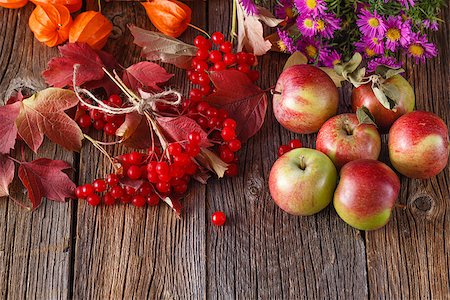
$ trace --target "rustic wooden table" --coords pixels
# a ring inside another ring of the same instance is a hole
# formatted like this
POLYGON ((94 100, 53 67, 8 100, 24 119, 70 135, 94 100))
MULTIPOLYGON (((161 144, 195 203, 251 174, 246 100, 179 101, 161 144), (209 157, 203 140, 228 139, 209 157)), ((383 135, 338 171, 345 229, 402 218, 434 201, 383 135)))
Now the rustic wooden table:
MULTIPOLYGON (((320 298, 324 299, 347 298, 363 299, 368 298, 442 299, 450 297, 450 227, 449 166, 438 177, 428 180, 413 180, 401 177, 402 188, 399 201, 406 209, 396 209, 391 220, 385 228, 372 232, 363 232, 352 229, 339 219, 332 206, 312 217, 292 217, 278 209, 270 198, 267 185, 268 172, 276 158, 277 146, 297 136, 309 147, 314 146, 314 136, 299 136, 280 127, 270 109, 263 129, 244 146, 240 154, 242 172, 238 178, 210 181, 207 186, 196 184, 185 201, 184 217, 179 221, 167 206, 143 209, 124 206, 91 208, 83 202, 72 201, 65 204, 48 201, 33 213, 23 210, 7 199, 0 200, 0 297, 6 299, 54 299, 58 298, 149 299, 221 298, 226 299, 320 298), (224 210, 230 219, 222 229, 212 226, 210 217, 215 210, 224 210)), ((47 48, 34 39, 28 27, 28 18, 34 6, 29 4, 20 10, 0 9, 0 93, 5 90, 14 77, 30 77, 38 79, 48 60, 57 55, 57 49, 47 48)), ((406 60, 406 77, 415 88, 417 109, 432 110, 450 124, 449 87, 449 22, 430 38, 439 45, 440 56, 419 67, 406 60)), ((103 5, 103 11, 114 23, 114 33, 106 47, 125 67, 139 60, 140 49, 134 45, 126 24, 132 23, 145 28, 152 28, 142 6, 135 2, 111 2, 103 5)), ((70 153, 46 141, 38 154, 27 153, 28 157, 49 157, 67 160, 76 167, 75 179, 83 184, 109 172, 108 163, 87 143, 80 154, 70 153)), ((217 0, 208 1, 187 1, 193 10, 192 23, 209 31, 229 32, 231 1, 217 0)), ((288 55, 272 53, 260 58, 261 86, 266 89, 274 84, 288 55)), ((349 110, 349 86, 342 88, 342 112, 349 110)), ((196 34, 191 28, 181 38, 190 43, 196 34)), ((26 196, 17 181, 12 188, 13 194, 26 196)), ((184 80, 172 83, 186 92, 188 87, 184 80)), ((449 8, 443 12, 442 19, 449 20, 449 8)), ((124 149, 110 147, 109 151, 116 154, 124 149)), ((385 146, 381 160, 388 161, 385 146)), ((169 67, 170 71, 179 74, 183 71, 169 67)))

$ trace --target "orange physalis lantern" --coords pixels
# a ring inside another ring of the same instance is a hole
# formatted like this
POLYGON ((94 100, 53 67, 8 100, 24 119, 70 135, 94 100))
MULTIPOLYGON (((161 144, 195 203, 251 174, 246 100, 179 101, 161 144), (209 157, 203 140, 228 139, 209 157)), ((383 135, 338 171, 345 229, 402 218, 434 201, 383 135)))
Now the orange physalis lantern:
POLYGON ((28 0, 0 0, 0 7, 11 8, 19 8, 25 6, 28 2, 28 0))
POLYGON ((29 20, 29 26, 36 39, 50 47, 58 45, 64 42, 68 39, 70 27, 72 23, 72 18, 69 11, 66 7, 61 5, 46 4, 44 5, 38 5, 31 14, 29 20))
POLYGON ((174 0, 149 0, 151 1, 141 3, 144 7, 146 11, 149 18, 153 24, 158 30, 167 35, 173 37, 178 37, 185 31, 189 24, 191 20, 191 16, 192 12, 190 8, 185 4, 181 2, 174 0))
POLYGON ((76 17, 70 30, 69 39, 70 43, 79 42, 86 43, 90 46, 95 49, 101 49, 106 43, 108 38, 112 31, 113 26, 111 22, 103 15, 99 12, 93 11, 87 11, 80 14, 76 17))

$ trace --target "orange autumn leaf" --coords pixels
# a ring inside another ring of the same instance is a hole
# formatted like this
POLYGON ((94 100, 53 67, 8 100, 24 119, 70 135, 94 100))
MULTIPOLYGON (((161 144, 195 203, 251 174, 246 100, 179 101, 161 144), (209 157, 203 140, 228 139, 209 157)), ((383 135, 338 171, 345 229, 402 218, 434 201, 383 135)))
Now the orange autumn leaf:
POLYGON ((62 146, 71 151, 80 151, 83 137, 83 133, 74 120, 64 112, 78 104, 78 99, 74 92, 70 90, 55 88, 48 88, 34 94, 20 103, 20 112, 16 120, 16 123, 19 135, 28 146, 35 152, 36 152, 41 145, 45 135, 53 142, 62 146))
POLYGON ((0 0, 0 7, 9 8, 19 8, 25 6, 28 2, 28 0, 0 0))
POLYGON ((141 3, 144 7, 146 11, 149 18, 153 24, 158 30, 167 35, 173 37, 177 37, 181 35, 186 29, 191 20, 191 16, 192 12, 190 8, 185 4, 181 2, 174 0, 152 0, 154 1, 143 2, 141 3))
POLYGON ((87 43, 91 47, 98 50, 102 48, 106 44, 107 40, 110 35, 112 31, 113 26, 111 22, 103 15, 99 12, 93 11, 87 11, 80 14, 76 17, 70 30, 69 38, 69 42, 72 43, 78 42, 83 43, 87 43))
POLYGON ((81 9, 82 4, 82 0, 31 0, 34 4, 39 5, 51 4, 62 5, 68 8, 71 13, 75 12, 81 9))
POLYGON ((50 47, 58 45, 64 42, 68 39, 70 27, 72 23, 72 18, 69 11, 66 7, 61 5, 46 4, 44 5, 38 5, 31 14, 29 20, 29 26, 36 39, 50 47))

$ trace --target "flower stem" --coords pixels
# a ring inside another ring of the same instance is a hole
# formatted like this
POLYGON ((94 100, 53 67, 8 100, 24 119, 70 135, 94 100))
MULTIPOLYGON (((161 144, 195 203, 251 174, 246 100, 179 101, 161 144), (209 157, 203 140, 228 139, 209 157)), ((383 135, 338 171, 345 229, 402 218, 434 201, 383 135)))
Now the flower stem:
POLYGON ((211 36, 204 30, 190 23, 187 25, 195 29, 204 34, 209 38, 211 38, 211 36))

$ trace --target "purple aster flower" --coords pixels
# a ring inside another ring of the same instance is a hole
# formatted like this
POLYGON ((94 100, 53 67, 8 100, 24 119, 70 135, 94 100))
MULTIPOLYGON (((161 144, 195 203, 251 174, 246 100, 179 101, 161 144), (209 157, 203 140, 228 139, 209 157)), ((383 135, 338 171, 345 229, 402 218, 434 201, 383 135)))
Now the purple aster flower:
POLYGON ((439 28, 438 22, 436 21, 432 21, 430 25, 430 29, 434 31, 437 31, 439 28))
POLYGON ((307 37, 299 39, 297 47, 300 51, 307 56, 309 62, 312 63, 316 61, 320 52, 320 45, 319 41, 318 41, 313 38, 307 37))
POLYGON ((397 0, 400 4, 408 9, 409 9, 410 5, 412 7, 414 7, 414 0, 397 0))
POLYGON ((255 4, 254 4, 252 0, 240 0, 240 2, 243 7, 249 16, 250 15, 257 15, 258 13, 258 9, 255 4))
POLYGON ((367 72, 370 73, 374 72, 376 69, 378 65, 385 65, 394 68, 400 68, 401 66, 402 65, 398 62, 394 59, 396 58, 383 56, 384 57, 381 57, 375 58, 369 61, 367 65, 367 72))
POLYGON ((315 35, 317 31, 316 28, 316 23, 313 17, 305 15, 302 15, 297 18, 297 26, 299 30, 302 34, 303 35, 307 37, 311 37, 315 35))
POLYGON ((334 14, 330 13, 326 13, 318 18, 315 22, 315 28, 320 35, 327 38, 332 38, 334 34, 334 31, 340 29, 340 19, 337 18, 334 14))
POLYGON ((370 39, 365 38, 355 43, 354 44, 356 48, 356 51, 361 53, 365 57, 370 58, 375 56, 381 53, 377 53, 373 47, 369 44, 372 42, 370 39))
POLYGON ((275 6, 274 11, 275 16, 280 19, 284 19, 287 17, 293 17, 294 13, 293 12, 293 0, 278 0, 275 6))
POLYGON ((365 36, 374 37, 381 37, 385 34, 386 28, 383 18, 375 11, 372 13, 366 10, 362 10, 358 16, 358 20, 356 22, 361 31, 365 36))
POLYGON ((294 53, 297 49, 295 44, 293 40, 289 35, 287 31, 283 31, 278 28, 277 27, 277 32, 279 36, 280 39, 278 43, 278 47, 284 52, 294 53))
POLYGON ((318 16, 319 14, 323 14, 326 10, 327 8, 326 3, 322 0, 294 0, 295 5, 299 13, 299 15, 303 15, 318 16))
POLYGON ((410 26, 410 22, 402 22, 401 17, 390 16, 386 22, 386 27, 387 29, 385 34, 386 42, 386 47, 388 50, 395 51, 399 45, 405 47, 409 42, 410 37, 411 33, 410 26))
POLYGON ((412 33, 410 43, 406 46, 408 56, 414 58, 417 63, 421 62, 425 62, 425 59, 437 56, 437 50, 435 45, 427 40, 426 34, 412 33))
POLYGON ((376 37, 372 37, 367 39, 367 43, 371 49, 373 49, 376 54, 383 54, 384 50, 384 44, 382 39, 376 37))
POLYGON ((325 48, 320 51, 321 52, 320 61, 322 65, 327 67, 332 68, 338 63, 340 63, 342 58, 340 54, 335 50, 332 50, 325 48))
POLYGON ((422 21, 422 24, 424 28, 428 29, 430 27, 430 23, 431 23, 429 19, 426 19, 422 21))

